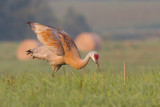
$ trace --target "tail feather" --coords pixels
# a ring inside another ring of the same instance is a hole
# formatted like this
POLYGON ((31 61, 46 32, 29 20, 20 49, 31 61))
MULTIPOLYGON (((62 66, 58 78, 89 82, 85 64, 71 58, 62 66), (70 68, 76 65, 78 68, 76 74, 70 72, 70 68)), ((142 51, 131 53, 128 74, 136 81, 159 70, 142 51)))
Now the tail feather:
POLYGON ((48 60, 47 57, 48 53, 47 52, 48 50, 49 49, 43 46, 40 47, 35 48, 31 49, 30 49, 26 51, 27 53, 25 54, 30 55, 33 57, 33 60, 34 58, 39 59, 48 60))
POLYGON ((27 55, 32 54, 33 54, 33 51, 30 49, 26 51, 27 53, 27 55))

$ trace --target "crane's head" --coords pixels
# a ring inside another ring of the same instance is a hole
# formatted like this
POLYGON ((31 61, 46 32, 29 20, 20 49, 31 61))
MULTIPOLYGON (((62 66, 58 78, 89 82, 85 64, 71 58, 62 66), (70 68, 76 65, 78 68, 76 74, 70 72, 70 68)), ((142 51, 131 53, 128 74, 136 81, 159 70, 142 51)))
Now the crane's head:
POLYGON ((88 54, 90 54, 90 56, 97 65, 98 69, 98 70, 100 73, 99 66, 98 60, 99 56, 96 51, 92 51, 88 54))

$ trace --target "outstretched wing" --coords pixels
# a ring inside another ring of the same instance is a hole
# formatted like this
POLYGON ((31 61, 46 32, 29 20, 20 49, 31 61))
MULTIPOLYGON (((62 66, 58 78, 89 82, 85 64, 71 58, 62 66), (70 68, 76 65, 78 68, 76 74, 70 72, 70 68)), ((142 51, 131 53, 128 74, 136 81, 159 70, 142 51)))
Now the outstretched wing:
POLYGON ((76 45, 73 40, 67 33, 63 31, 59 31, 59 36, 61 39, 62 44, 63 42, 63 48, 65 52, 65 58, 64 56, 65 63, 73 67, 74 68, 79 69, 79 62, 81 59, 80 60, 80 55, 76 45))
POLYGON ((63 31, 59 31, 59 35, 62 43, 63 45, 63 49, 65 50, 65 54, 66 58, 71 59, 74 61, 76 60, 73 58, 80 58, 80 55, 76 45, 72 38, 65 32, 63 31))
POLYGON ((38 40, 46 46, 52 51, 59 56, 60 56, 64 55, 64 51, 59 35, 59 33, 51 27, 46 26, 36 23, 28 22, 28 23, 31 27, 32 29, 37 35, 38 40))

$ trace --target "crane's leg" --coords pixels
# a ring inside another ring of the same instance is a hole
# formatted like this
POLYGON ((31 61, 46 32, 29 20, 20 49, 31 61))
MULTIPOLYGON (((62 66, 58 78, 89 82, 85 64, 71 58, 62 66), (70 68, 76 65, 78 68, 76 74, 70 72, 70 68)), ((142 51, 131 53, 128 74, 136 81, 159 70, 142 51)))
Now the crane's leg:
POLYGON ((52 77, 54 77, 56 73, 62 65, 51 65, 54 72, 52 73, 52 77))

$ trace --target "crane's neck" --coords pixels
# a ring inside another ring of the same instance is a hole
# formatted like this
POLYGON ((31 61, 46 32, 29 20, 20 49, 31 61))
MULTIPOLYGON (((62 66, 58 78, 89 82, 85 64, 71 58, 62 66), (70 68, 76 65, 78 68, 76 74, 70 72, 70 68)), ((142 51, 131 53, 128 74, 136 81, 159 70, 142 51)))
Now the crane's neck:
POLYGON ((69 65, 74 68, 76 69, 80 69, 86 66, 90 58, 90 54, 88 53, 84 59, 80 59, 80 57, 73 60, 75 61, 69 64, 69 65))
POLYGON ((84 59, 81 59, 81 68, 82 68, 86 66, 90 58, 91 58, 89 52, 84 59))

